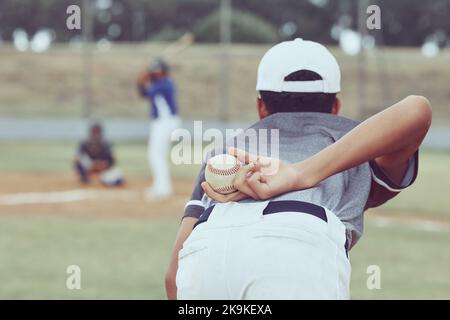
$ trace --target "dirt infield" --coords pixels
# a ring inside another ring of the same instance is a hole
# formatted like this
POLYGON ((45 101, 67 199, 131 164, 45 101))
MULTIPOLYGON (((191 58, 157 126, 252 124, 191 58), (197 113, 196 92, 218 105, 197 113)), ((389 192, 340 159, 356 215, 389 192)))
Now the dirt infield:
POLYGON ((45 174, 23 173, 1 172, 2 182, 0 186, 0 212, 11 214, 51 214, 85 216, 112 216, 116 217, 123 216, 164 216, 181 217, 183 208, 191 193, 193 181, 189 179, 177 179, 174 183, 174 196, 167 200, 153 202, 149 202, 144 199, 144 192, 151 182, 147 179, 132 176, 124 187, 116 188, 108 188, 95 183, 89 186, 83 186, 76 181, 75 177, 69 174, 45 174))
MULTIPOLYGON (((107 188, 95 182, 88 186, 81 185, 71 173, 63 174, 48 174, 5 172, 1 172, 2 180, 0 187, 0 214, 22 214, 59 215, 81 217, 176 217, 181 217, 184 207, 190 196, 194 183, 193 179, 175 179, 174 184, 174 195, 168 200, 150 202, 145 200, 144 193, 150 183, 149 179, 135 176, 128 179, 127 183, 124 187, 116 188, 107 188)), ((369 210, 365 217, 381 225, 399 224, 430 231, 434 229, 438 230, 443 228, 447 231, 450 226, 450 219, 443 219, 415 212, 392 211, 381 208, 369 210)))

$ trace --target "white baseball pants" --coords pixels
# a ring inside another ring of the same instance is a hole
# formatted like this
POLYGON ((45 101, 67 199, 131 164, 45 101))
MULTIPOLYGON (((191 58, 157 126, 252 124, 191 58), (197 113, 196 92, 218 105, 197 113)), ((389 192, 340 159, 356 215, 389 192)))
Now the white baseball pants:
POLYGON ((172 131, 179 127, 181 122, 179 118, 175 116, 167 116, 152 121, 150 125, 148 149, 148 162, 153 178, 153 188, 155 192, 165 194, 171 193, 172 187, 170 173, 170 163, 168 157, 171 142, 170 138, 172 131))
POLYGON ((216 204, 208 220, 195 228, 184 244, 179 254, 179 264, 176 278, 178 299, 345 299, 349 299, 349 286, 351 269, 345 248, 345 226, 332 212, 326 209, 327 222, 315 216, 298 212, 281 212, 268 215, 261 215, 268 202, 234 203, 216 204))

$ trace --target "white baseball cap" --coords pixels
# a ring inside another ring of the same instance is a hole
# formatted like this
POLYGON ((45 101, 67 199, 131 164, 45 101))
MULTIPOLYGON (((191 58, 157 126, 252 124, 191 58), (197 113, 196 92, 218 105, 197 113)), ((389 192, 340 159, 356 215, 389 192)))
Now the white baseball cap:
POLYGON ((297 39, 280 43, 269 49, 263 57, 259 65, 256 90, 261 91, 286 92, 309 93, 315 92, 328 93, 335 93, 340 92, 340 80, 341 76, 339 66, 335 58, 326 47, 318 43, 297 38, 297 39), (321 76, 323 80, 309 81, 286 81, 284 77, 301 70, 307 70, 315 72, 321 76))

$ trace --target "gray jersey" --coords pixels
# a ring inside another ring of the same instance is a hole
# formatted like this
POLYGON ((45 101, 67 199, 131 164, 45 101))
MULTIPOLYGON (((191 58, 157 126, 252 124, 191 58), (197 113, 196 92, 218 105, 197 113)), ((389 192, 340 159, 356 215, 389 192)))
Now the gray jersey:
MULTIPOLYGON (((380 205, 396 195, 404 188, 413 183, 417 175, 418 153, 409 160, 409 167, 402 183, 398 185, 392 182, 374 162, 366 163, 327 178, 313 188, 287 193, 274 198, 273 200, 295 200, 313 203, 329 209, 344 223, 347 229, 347 237, 350 248, 354 245, 362 235, 363 229, 363 214, 365 209, 380 205), (383 186, 385 191, 381 194, 373 194, 371 190, 374 183, 383 186)), ((356 126, 358 122, 345 118, 329 114, 319 113, 277 113, 267 117, 250 127, 254 129, 279 129, 279 159, 291 163, 303 160, 315 154, 336 141, 356 126)), ((200 185, 205 179, 203 166, 196 183, 191 199, 186 205, 184 216, 199 217, 205 209, 214 204, 204 193, 200 185)), ((241 138, 244 133, 233 140, 228 142, 227 146, 235 146, 237 140, 241 138)), ((246 150, 254 153, 258 151, 250 147, 246 150)), ((271 150, 270 141, 267 150, 271 150)), ((256 200, 242 200, 249 202, 256 200)))

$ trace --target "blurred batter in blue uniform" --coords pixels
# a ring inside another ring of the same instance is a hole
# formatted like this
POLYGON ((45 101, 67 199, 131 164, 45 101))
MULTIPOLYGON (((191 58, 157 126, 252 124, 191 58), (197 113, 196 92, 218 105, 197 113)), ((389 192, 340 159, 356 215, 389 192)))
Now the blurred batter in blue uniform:
POLYGON ((170 136, 173 130, 180 126, 180 122, 176 98, 176 86, 169 74, 169 66, 162 59, 157 59, 151 63, 150 68, 141 74, 138 79, 138 90, 141 96, 149 101, 151 106, 150 113, 151 120, 149 133, 148 154, 148 158, 149 166, 153 176, 153 184, 146 193, 147 199, 152 200, 163 199, 169 197, 172 193, 172 187, 170 173, 170 164, 168 160, 168 154, 171 143, 170 136))

